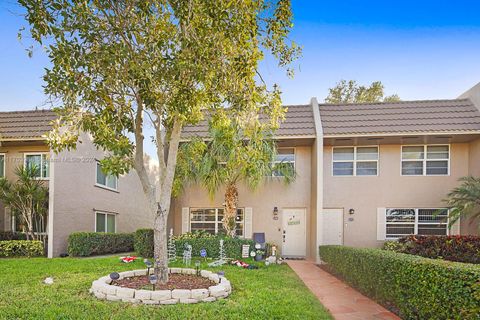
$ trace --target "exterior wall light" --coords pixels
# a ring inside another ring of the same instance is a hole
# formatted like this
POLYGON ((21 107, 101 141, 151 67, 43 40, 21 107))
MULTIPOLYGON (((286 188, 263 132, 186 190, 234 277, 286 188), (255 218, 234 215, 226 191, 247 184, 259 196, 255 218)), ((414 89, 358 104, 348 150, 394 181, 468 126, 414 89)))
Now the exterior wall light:
POLYGON ((274 220, 278 220, 278 207, 275 206, 273 210, 273 218, 274 220))
POLYGON ((350 209, 349 210, 349 214, 353 215, 355 212, 356 211, 352 208, 350 209))

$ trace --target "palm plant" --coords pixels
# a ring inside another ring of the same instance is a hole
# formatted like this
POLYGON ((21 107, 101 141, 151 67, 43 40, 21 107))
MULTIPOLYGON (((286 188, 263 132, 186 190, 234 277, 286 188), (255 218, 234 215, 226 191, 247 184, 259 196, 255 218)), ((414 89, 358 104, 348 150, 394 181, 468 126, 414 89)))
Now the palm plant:
POLYGON ((8 181, 5 177, 0 178, 0 199, 6 207, 10 208, 13 214, 15 214, 26 226, 27 239, 37 240, 37 236, 34 231, 34 226, 35 222, 42 219, 48 208, 48 189, 44 186, 42 181, 35 178, 38 176, 39 168, 35 166, 20 166, 15 169, 16 181, 12 182, 8 181))
POLYGON ((480 218, 480 178, 469 176, 460 178, 459 180, 461 184, 450 192, 445 200, 450 211, 450 226, 456 222, 459 218, 468 216, 472 218, 480 218))
POLYGON ((199 183, 205 187, 212 199, 218 190, 223 186, 225 187, 224 200, 224 216, 222 222, 226 234, 232 237, 236 235, 236 225, 235 220, 238 203, 238 185, 242 182, 254 191, 267 177, 272 177, 274 172, 282 176, 284 183, 291 183, 295 178, 295 172, 292 166, 286 163, 274 163, 277 148, 269 126, 265 126, 256 121, 246 124, 235 118, 230 118, 224 113, 216 113, 216 121, 210 121, 209 128, 210 139, 196 139, 182 145, 179 152, 174 189, 174 194, 178 195, 185 182, 192 181, 199 183))

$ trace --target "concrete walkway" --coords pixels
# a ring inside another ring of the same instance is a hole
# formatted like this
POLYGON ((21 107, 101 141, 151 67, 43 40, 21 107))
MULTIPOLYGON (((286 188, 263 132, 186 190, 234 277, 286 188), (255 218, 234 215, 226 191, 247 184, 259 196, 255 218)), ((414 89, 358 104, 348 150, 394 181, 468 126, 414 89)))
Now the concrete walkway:
POLYGON ((363 320, 367 319, 384 320, 401 319, 386 309, 349 286, 332 275, 322 270, 311 261, 297 260, 288 260, 287 263, 303 281, 306 285, 337 320, 363 320))

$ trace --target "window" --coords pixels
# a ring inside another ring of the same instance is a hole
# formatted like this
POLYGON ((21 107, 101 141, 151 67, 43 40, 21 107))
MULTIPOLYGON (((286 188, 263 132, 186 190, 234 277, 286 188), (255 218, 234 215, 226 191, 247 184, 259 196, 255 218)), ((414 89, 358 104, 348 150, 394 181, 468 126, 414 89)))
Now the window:
POLYGON ((5 154, 0 154, 0 177, 5 177, 5 154))
POLYGON ((401 169, 402 175, 448 175, 449 173, 450 150, 448 145, 426 145, 424 146, 402 146, 402 167, 401 169))
POLYGON ((370 146, 366 147, 333 147, 333 176, 376 176, 378 173, 378 166, 379 150, 377 146, 370 146))
POLYGON ((101 212, 96 212, 96 224, 95 231, 98 232, 102 232, 115 233, 116 231, 116 215, 114 214, 105 213, 101 212))
POLYGON ((448 235, 448 209, 441 209, 431 208, 427 209, 417 208, 395 208, 395 209, 386 209, 386 238, 397 238, 412 234, 425 235, 448 235))
POLYGON ((49 158, 48 154, 44 153, 27 153, 25 154, 24 163, 25 167, 30 169, 32 168, 36 168, 36 177, 40 179, 48 179, 49 177, 49 158))
MULTIPOLYGON (((198 208, 196 209, 190 209, 190 229, 192 232, 197 231, 205 231, 212 234, 224 233, 222 221, 224 213, 224 208, 198 208)), ((243 236, 244 224, 244 209, 242 208, 237 209, 236 222, 236 234, 241 237, 243 236)))
POLYGON ((99 162, 97 162, 96 171, 96 184, 110 189, 117 190, 118 184, 118 179, 116 176, 112 175, 106 175, 103 171, 99 162))
POLYGON ((290 171, 293 173, 295 170, 295 152, 294 148, 280 148, 277 150, 277 154, 274 163, 274 167, 282 167, 282 170, 273 170, 272 176, 276 177, 280 177, 284 175, 283 173, 285 169, 286 170, 290 171))

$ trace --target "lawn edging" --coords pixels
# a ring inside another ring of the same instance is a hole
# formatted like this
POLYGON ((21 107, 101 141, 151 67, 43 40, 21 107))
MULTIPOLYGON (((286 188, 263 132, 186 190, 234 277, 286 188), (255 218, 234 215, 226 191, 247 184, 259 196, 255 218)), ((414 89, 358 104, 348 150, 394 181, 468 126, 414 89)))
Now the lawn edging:
POLYGON ((325 267, 334 274, 338 275, 345 281, 380 303, 397 310, 400 317, 408 319, 476 319, 480 311, 480 267, 476 265, 431 259, 378 249, 364 248, 356 248, 341 246, 319 246, 319 253, 322 261, 326 263, 325 267))
MULTIPOLYGON (((101 300, 116 301, 120 301, 138 304, 139 303, 152 305, 157 304, 167 305, 180 303, 189 304, 201 302, 212 302, 229 296, 232 290, 231 284, 224 276, 220 276, 208 270, 200 270, 200 276, 209 279, 217 284, 208 288, 201 288, 189 290, 178 289, 168 290, 159 290, 155 291, 138 289, 125 288, 117 286, 111 284, 112 280, 109 276, 105 276, 93 281, 90 291, 95 297, 101 300)), ((145 269, 128 271, 119 273, 120 279, 138 276, 145 276, 149 270, 145 269)), ((186 268, 169 268, 169 273, 174 273, 187 274, 191 275, 196 273, 196 269, 186 268)))

